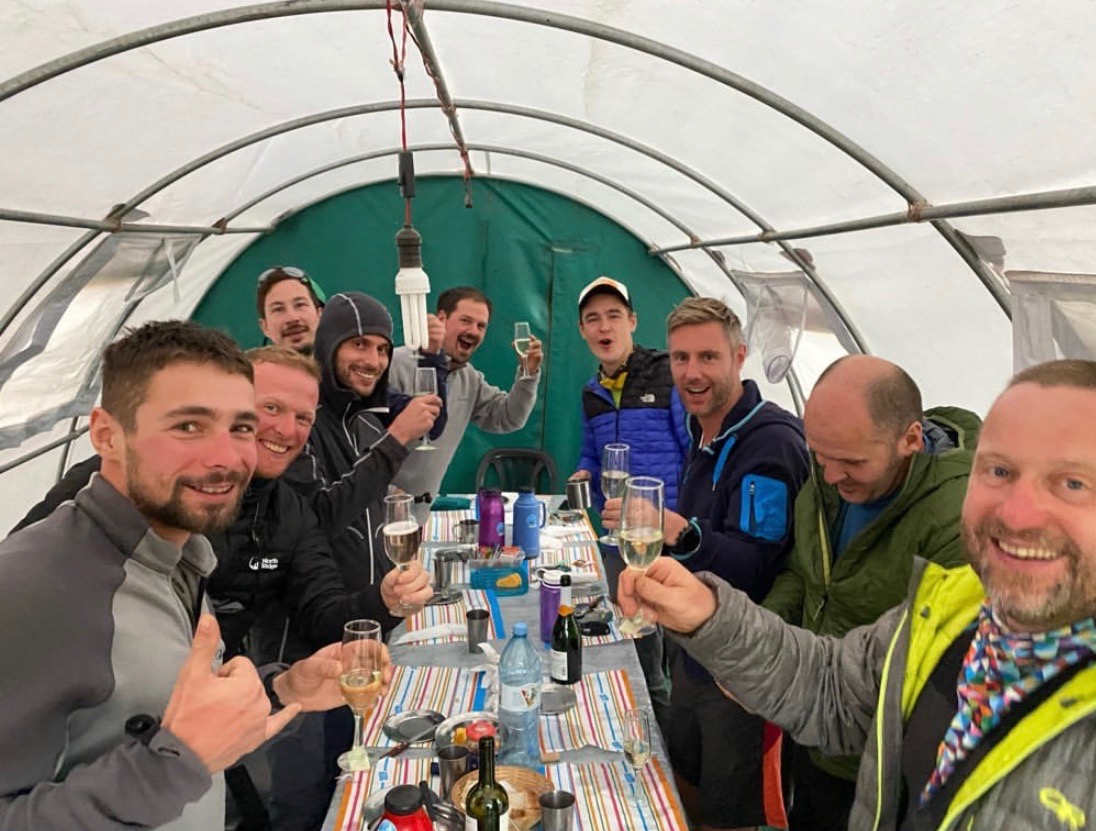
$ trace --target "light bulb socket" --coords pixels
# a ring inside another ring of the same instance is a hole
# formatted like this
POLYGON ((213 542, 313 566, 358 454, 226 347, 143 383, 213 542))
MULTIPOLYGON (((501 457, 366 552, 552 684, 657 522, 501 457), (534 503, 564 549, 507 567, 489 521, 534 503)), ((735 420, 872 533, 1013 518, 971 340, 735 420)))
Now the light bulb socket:
POLYGON ((400 269, 409 268, 422 268, 421 243, 421 235, 410 225, 406 225, 396 233, 396 242, 398 253, 398 265, 400 269))

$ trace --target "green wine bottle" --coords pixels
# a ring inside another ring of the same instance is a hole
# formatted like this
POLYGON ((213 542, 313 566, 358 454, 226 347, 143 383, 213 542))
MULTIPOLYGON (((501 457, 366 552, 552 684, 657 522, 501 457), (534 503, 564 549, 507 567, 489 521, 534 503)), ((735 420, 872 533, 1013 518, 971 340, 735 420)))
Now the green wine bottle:
POLYGON ((509 831, 509 801, 505 788, 495 780, 495 761, 494 738, 486 735, 479 740, 479 781, 469 790, 465 805, 466 818, 465 831, 509 831))
POLYGON ((564 684, 575 684, 581 680, 582 671, 581 644, 581 633, 573 615, 573 606, 561 605, 552 633, 550 657, 550 676, 553 682, 564 684))

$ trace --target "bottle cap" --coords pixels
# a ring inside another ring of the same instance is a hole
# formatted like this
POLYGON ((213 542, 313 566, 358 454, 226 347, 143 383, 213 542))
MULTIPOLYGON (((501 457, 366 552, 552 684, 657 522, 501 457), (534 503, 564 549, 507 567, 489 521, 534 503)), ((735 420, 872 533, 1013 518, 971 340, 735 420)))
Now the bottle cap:
POLYGON ((520 494, 535 494, 535 489, 531 486, 522 486, 518 488, 520 494))
POLYGON ((523 621, 519 621, 514 624, 513 629, 513 633, 515 637, 527 637, 528 631, 527 623, 523 621))
POLYGON ((487 720, 483 719, 479 719, 470 723, 466 730, 467 739, 478 742, 480 738, 488 736, 495 736, 497 731, 494 724, 487 720))
POLYGON ((419 786, 411 785, 400 785, 390 789, 385 795, 384 804, 386 812, 395 815, 404 816, 412 814, 421 808, 423 804, 423 795, 419 786))
POLYGON ((574 609, 571 605, 561 604, 559 608, 559 616, 567 616, 573 614, 574 609))

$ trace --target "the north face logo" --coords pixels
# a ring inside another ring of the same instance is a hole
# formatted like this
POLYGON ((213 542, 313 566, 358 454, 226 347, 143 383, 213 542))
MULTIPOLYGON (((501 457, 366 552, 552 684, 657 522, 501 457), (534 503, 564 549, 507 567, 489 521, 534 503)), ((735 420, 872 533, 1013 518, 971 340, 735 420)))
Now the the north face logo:
POLYGON ((647 393, 640 396, 639 399, 642 403, 655 403, 655 395, 652 393, 647 393))

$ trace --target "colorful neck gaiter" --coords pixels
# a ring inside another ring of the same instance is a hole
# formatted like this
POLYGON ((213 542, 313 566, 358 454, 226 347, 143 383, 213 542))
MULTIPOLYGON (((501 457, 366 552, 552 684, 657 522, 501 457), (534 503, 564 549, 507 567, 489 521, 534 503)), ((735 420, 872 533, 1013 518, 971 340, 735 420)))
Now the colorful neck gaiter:
POLYGON ((975 635, 962 665, 957 687, 958 709, 938 749, 936 767, 921 795, 922 807, 940 789, 956 767, 1000 721, 1008 709, 1065 669, 1082 661, 1096 652, 1096 621, 1091 618, 1048 632, 1035 634, 1005 632, 986 602, 981 608, 975 635))

